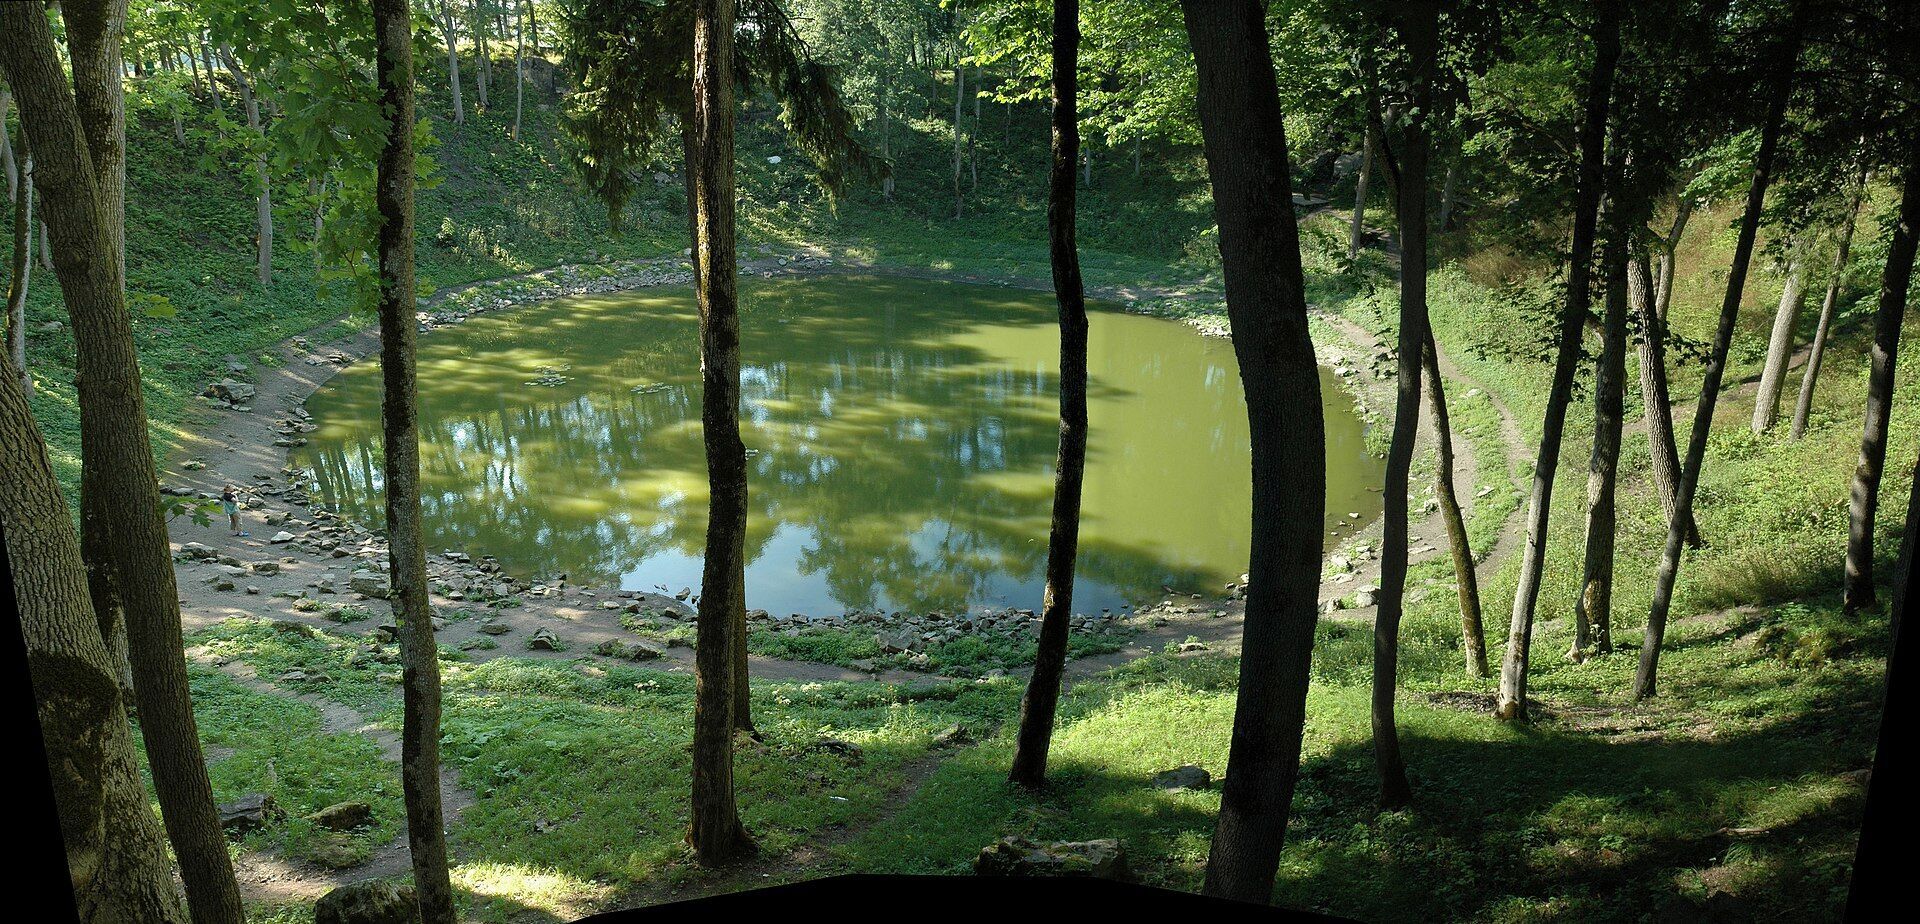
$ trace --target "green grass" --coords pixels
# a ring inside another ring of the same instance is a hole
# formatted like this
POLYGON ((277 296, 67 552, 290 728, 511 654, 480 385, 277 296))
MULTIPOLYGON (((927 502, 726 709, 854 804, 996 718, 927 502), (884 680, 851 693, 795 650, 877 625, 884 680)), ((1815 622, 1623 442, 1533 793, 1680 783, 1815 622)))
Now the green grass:
MULTIPOLYGON (((1033 664, 1037 651, 1037 640, 1026 636, 964 636, 927 644, 921 660, 909 652, 886 653, 872 631, 816 627, 791 635, 762 629, 749 634, 748 647, 752 653, 780 659, 826 663, 847 667, 910 668, 951 677, 978 678, 994 670, 1005 671, 1033 664)), ((1070 633, 1068 643, 1068 659, 1120 651, 1135 632, 1117 629, 1107 634, 1070 633)))

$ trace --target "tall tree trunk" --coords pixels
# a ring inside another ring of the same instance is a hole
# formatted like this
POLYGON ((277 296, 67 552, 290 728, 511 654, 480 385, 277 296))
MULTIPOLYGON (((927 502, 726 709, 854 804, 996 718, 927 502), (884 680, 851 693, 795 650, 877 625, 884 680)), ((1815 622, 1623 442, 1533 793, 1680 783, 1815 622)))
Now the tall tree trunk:
POLYGON ((1349 233, 1348 260, 1356 259, 1360 248, 1363 231, 1364 214, 1368 192, 1369 177, 1372 171, 1372 160, 1375 143, 1371 119, 1364 131, 1359 164, 1356 176, 1356 187, 1349 233))
POLYGON ((1580 350, 1580 339, 1589 313, 1591 262, 1602 182, 1602 159, 1613 77, 1619 54, 1620 9, 1618 0, 1600 0, 1595 33, 1595 56, 1586 86, 1585 113, 1579 133, 1579 158, 1566 304, 1558 337, 1557 356, 1537 453, 1527 515, 1527 531, 1498 692, 1496 714, 1503 719, 1527 721, 1526 694, 1533 622, 1546 551, 1548 519, 1568 405, 1580 350))
POLYGON ((453 121, 456 126, 464 124, 464 112, 459 61, 457 50, 457 41, 451 9, 452 0, 441 0, 440 7, 442 32, 447 51, 449 76, 448 80, 453 108, 453 121))
POLYGON ((13 202, 20 182, 20 167, 16 160, 12 141, 6 126, 6 117, 11 105, 12 94, 10 89, 0 85, 0 170, 4 171, 6 177, 8 202, 13 202))
POLYGON ((1796 68, 1806 4, 1797 1, 1767 88, 1767 111, 1715 338, 1705 373, 1676 498, 1677 517, 1670 519, 1667 539, 1660 562, 1634 684, 1636 700, 1655 696, 1658 658, 1683 551, 1685 518, 1691 514, 1712 422, 1772 169, 1796 68))
POLYGON ((202 65, 207 75, 207 81, 212 100, 216 111, 222 111, 224 105, 215 70, 213 66, 210 45, 205 34, 195 36, 199 46, 199 54, 202 65))
POLYGON ((1663 321, 1667 318, 1671 300, 1678 244, 1696 205, 1692 198, 1683 196, 1677 202, 1673 221, 1669 233, 1663 240, 1653 297, 1655 312, 1663 321))
POLYGON ((491 65, 486 18, 481 9, 479 0, 470 0, 469 24, 474 40, 476 58, 474 72, 476 88, 476 104, 479 111, 489 111, 489 92, 491 80, 491 65))
POLYGON ((881 138, 881 160, 887 169, 881 180, 883 201, 891 202, 894 188, 890 142, 890 130, 889 107, 891 92, 891 72, 883 69, 880 81, 879 115, 881 138))
POLYGON ((1409 552, 1409 478, 1420 413, 1422 355, 1430 338, 1427 300, 1428 242, 1429 227, 1427 219, 1429 134, 1424 120, 1432 117, 1432 77, 1438 30, 1438 5, 1422 2, 1402 10, 1396 24, 1414 71, 1409 76, 1409 97, 1393 122, 1400 127, 1400 145, 1395 158, 1396 208, 1401 247, 1400 286, 1395 415, 1385 472, 1380 591, 1374 625, 1371 688, 1371 728, 1381 808, 1391 810, 1407 806, 1413 799, 1397 734, 1395 707, 1400 623, 1403 617, 1409 552))
POLYGON ((1455 200, 1455 192, 1459 171, 1459 163, 1462 156, 1461 151, 1455 150, 1453 158, 1449 161, 1443 181, 1435 224, 1435 228, 1443 233, 1450 230, 1452 213, 1455 200))
POLYGON ((1691 511, 1680 511, 1678 503, 1680 470, 1665 363, 1666 325, 1657 311, 1656 283, 1645 252, 1634 252, 1629 259, 1628 295, 1630 310, 1639 318, 1642 336, 1637 349, 1639 385, 1643 404, 1643 421, 1648 437, 1651 469, 1666 521, 1671 524, 1675 517, 1684 517, 1683 534, 1688 545, 1696 548, 1702 545, 1691 511))
POLYGON ((960 219, 963 215, 962 174, 963 159, 962 123, 965 77, 963 69, 957 62, 953 68, 956 95, 954 108, 952 168, 955 209, 953 218, 960 219))
POLYGON ((1088 321, 1077 253, 1075 166, 1079 145, 1077 122, 1077 71, 1079 34, 1079 0, 1054 0, 1052 36, 1052 130, 1049 181, 1050 252, 1060 331, 1059 433, 1052 514, 1036 663, 1021 705, 1017 748, 1009 777, 1013 783, 1033 789, 1043 784, 1068 642, 1088 430, 1088 321))
POLYGON ((413 197, 414 183, 414 105, 411 16, 407 0, 374 0, 378 84, 387 121, 385 142, 377 165, 376 204, 380 219, 378 244, 384 464, 392 600, 401 635, 403 666, 402 777, 411 865, 423 924, 454 924, 440 779, 441 685, 422 534, 417 390, 413 197))
POLYGON ((156 790, 196 924, 240 924, 244 915, 213 798, 189 697, 174 570, 159 496, 140 375, 126 307, 120 249, 123 197, 113 188, 123 180, 124 123, 120 115, 116 64, 125 4, 69 2, 63 6, 74 83, 68 85, 48 22, 38 5, 0 4, 0 30, 15 37, 0 44, 0 64, 19 98, 24 130, 36 160, 34 180, 51 233, 58 238, 55 268, 78 346, 76 373, 82 444, 82 522, 91 598, 123 606, 141 727, 156 790))
POLYGON ((6 307, 6 352, 14 366, 23 394, 30 397, 34 390, 33 381, 27 371, 25 345, 25 304, 32 267, 31 251, 32 245, 33 200, 31 177, 33 168, 31 152, 24 147, 24 136, 20 160, 22 179, 15 186, 13 194, 13 252, 6 307))
POLYGON ((1809 346, 1809 356, 1804 372, 1790 431, 1790 438, 1796 441, 1803 437, 1808 424, 1811 406, 1832 322, 1836 313, 1850 254, 1851 243, 1865 191, 1865 173, 1863 169, 1856 183, 1849 212, 1838 242, 1835 262, 1822 305, 1815 334, 1809 346))
POLYGON ((1793 334, 1804 302, 1805 288, 1805 266, 1803 256, 1795 253, 1791 258, 1770 334, 1769 343, 1756 396, 1751 429, 1756 434, 1763 434, 1772 428, 1778 417, 1779 402, 1793 348, 1793 334))
POLYGON ((1895 381, 1895 366, 1916 251, 1916 234, 1920 229, 1920 134, 1915 135, 1904 172, 1901 206, 1891 237, 1883 276, 1871 348, 1865 416, 1861 449, 1850 492, 1849 525, 1842 607, 1852 613, 1876 603, 1873 575, 1875 524, 1895 381))
POLYGON ((0 551, 10 575, 28 673, 51 782, 78 920, 90 924, 133 922, 184 924, 187 918, 174 882, 159 828, 152 816, 113 662, 99 635, 71 517, 51 470, 44 443, 23 392, 16 387, 20 371, 0 355, 0 471, 0 551))
POLYGON ((1602 258, 1606 286, 1601 353, 1595 369, 1594 434, 1588 469, 1583 574, 1575 608, 1575 634, 1568 656, 1576 661, 1584 660, 1590 647, 1601 654, 1611 653, 1611 598, 1613 585, 1617 511, 1616 506, 1617 465, 1623 430, 1628 296, 1628 232, 1635 222, 1625 214, 1629 208, 1617 186, 1610 194, 1608 235, 1602 258))
POLYGON ((733 785, 733 700, 736 695, 734 646, 740 605, 735 596, 741 584, 743 540, 747 514, 747 485, 744 447, 739 432, 740 368, 734 216, 735 190, 733 128, 734 3, 730 0, 696 0, 694 9, 693 92, 694 169, 688 177, 694 188, 697 240, 694 248, 701 333, 702 419, 710 489, 709 515, 698 622, 692 782, 692 818, 688 839, 702 865, 723 864, 751 854, 756 847, 739 819, 733 785))
POLYGON ((265 131, 261 116, 259 102, 252 83, 234 56, 229 46, 222 45, 219 52, 223 62, 233 76, 239 89, 250 131, 259 136, 260 149, 255 158, 256 179, 260 187, 256 200, 256 270, 259 283, 263 288, 271 286, 271 261, 273 234, 270 167, 264 141, 265 131))
POLYGON ((1490 673, 1486 653, 1480 596, 1474 557, 1454 483, 1454 452, 1447 401, 1430 326, 1422 352, 1423 376, 1436 436, 1436 496, 1446 525, 1462 622, 1463 646, 1466 668, 1471 677, 1485 677, 1490 673))
POLYGON ((981 96, 980 87, 983 69, 976 65, 974 73, 975 89, 973 99, 972 123, 968 133, 967 148, 967 158, 969 173, 969 194, 977 193, 978 181, 977 139, 981 122, 981 96))
POLYGON ((1905 833, 1899 822, 1914 815, 1914 797, 1911 788, 1903 785, 1910 775, 1911 759, 1908 743, 1913 713, 1912 663, 1914 657, 1912 635, 1900 630, 1906 603, 1913 599, 1913 559, 1920 535, 1920 464, 1915 466, 1898 570, 1894 577, 1891 640, 1885 671, 1883 703, 1876 747, 1868 779, 1865 810, 1843 920, 1869 920, 1876 915, 1871 909, 1902 900, 1910 890, 1911 864, 1906 860, 1905 833))
POLYGON ((1181 0, 1197 71, 1197 106, 1219 234, 1227 307, 1248 407, 1252 478, 1251 539, 1240 675, 1227 770, 1203 888, 1207 895, 1264 903, 1270 899, 1298 769, 1318 597, 1325 512, 1324 430, 1318 368, 1309 332, 1296 221, 1291 199, 1285 131, 1261 3, 1256 0, 1181 0))
POLYGON ((518 141, 521 129, 524 91, 526 22, 524 10, 518 20, 518 24, 515 55, 515 98, 514 119, 510 135, 513 140, 518 141))

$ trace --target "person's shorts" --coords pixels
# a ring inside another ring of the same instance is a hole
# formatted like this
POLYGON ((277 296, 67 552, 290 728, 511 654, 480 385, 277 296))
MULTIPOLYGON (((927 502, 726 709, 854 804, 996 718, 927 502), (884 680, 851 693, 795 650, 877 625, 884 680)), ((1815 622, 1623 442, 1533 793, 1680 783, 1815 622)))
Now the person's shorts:
POLYGON ((232 515, 237 514, 239 508, 237 502, 223 502, 222 505, 223 512, 228 515, 232 515))

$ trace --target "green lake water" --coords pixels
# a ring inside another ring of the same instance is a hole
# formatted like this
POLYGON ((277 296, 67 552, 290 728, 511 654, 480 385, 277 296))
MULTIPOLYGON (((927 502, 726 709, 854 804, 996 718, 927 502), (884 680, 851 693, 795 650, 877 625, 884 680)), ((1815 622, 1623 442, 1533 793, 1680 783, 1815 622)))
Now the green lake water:
MULTIPOLYGON (((1052 295, 1024 290, 883 277, 742 280, 743 434, 749 457, 748 606, 817 616, 857 608, 952 611, 967 607, 1040 606, 1057 438, 1057 336, 1052 295)), ((683 286, 580 299, 478 317, 419 341, 424 523, 430 548, 494 555, 511 574, 633 589, 699 589, 707 498, 699 409, 697 311, 683 286)), ((1161 319, 1096 309, 1090 327, 1090 436, 1074 608, 1087 613, 1159 596, 1163 588, 1214 593, 1246 569, 1250 504, 1248 435, 1242 389, 1231 345, 1161 319)), ((345 369, 307 403, 319 427, 294 459, 311 473, 318 500, 366 524, 382 521, 379 368, 371 360, 345 369)), ((1363 424, 1332 375, 1322 371, 1327 437, 1329 535, 1346 532, 1376 515, 1382 463, 1363 449, 1363 424)))

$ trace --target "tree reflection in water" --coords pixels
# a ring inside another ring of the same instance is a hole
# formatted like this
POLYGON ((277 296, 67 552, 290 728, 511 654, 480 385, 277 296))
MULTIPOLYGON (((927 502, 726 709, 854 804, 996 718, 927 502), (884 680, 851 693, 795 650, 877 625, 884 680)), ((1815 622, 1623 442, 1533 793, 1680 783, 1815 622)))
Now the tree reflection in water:
MULTIPOLYGON (((747 281, 743 286, 743 434, 751 455, 747 585, 750 606, 815 615, 859 608, 953 611, 970 605, 1038 607, 1056 440, 1054 307, 1047 293, 894 278, 836 277, 747 281)), ((699 423, 697 319, 689 290, 664 289, 568 301, 474 320, 422 340, 419 363, 425 528, 433 546, 495 555, 516 575, 568 574, 572 582, 697 590, 707 505, 699 423)), ((1162 320, 1098 310, 1091 319, 1090 441, 1076 601, 1085 612, 1157 596, 1163 587, 1213 591, 1245 569, 1249 510, 1247 422, 1232 348, 1162 320)), ((308 403, 321 427, 295 459, 315 476, 320 500, 363 523, 380 522, 379 369, 370 361, 344 371, 308 403)), ((1329 374, 1322 384, 1328 419, 1329 524, 1376 513, 1379 463, 1362 448, 1362 425, 1329 374)))

